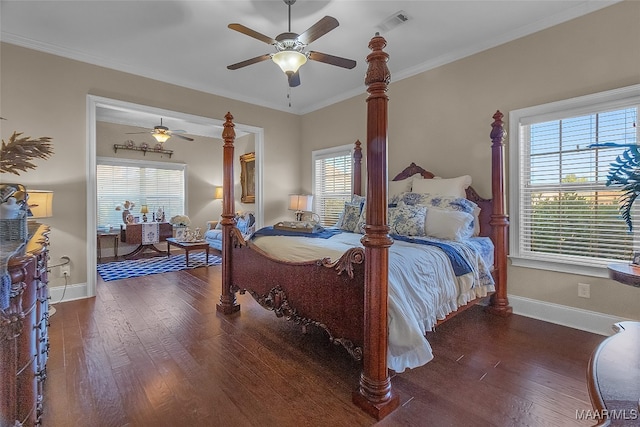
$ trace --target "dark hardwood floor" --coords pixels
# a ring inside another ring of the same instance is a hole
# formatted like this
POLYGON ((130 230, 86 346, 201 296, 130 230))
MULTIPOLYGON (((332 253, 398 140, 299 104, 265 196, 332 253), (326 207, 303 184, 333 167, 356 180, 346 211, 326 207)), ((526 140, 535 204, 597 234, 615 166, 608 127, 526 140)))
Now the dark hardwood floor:
POLYGON ((56 304, 57 312, 50 320, 51 349, 45 386, 43 426, 333 426, 587 426, 595 423, 577 419, 577 411, 591 409, 586 384, 586 370, 589 356, 604 337, 515 315, 506 319, 484 313, 480 307, 470 308, 427 335, 436 355, 428 365, 393 376, 392 382, 402 406, 376 425, 376 421, 351 403, 351 392, 357 385, 360 368, 342 349, 329 343, 322 331, 310 330, 304 335, 298 326, 277 317, 254 302, 250 295, 240 296, 241 313, 227 317, 217 314, 215 307, 220 295, 220 266, 107 282, 98 281, 97 298, 56 304))

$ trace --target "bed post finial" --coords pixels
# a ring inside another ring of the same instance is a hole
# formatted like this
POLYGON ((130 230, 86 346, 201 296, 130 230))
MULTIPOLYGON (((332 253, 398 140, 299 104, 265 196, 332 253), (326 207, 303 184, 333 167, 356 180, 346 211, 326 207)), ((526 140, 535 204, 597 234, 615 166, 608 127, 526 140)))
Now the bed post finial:
POLYGON ((364 316, 364 335, 363 368, 360 376, 359 387, 352 395, 353 402, 377 419, 382 419, 399 406, 399 399, 392 389, 387 364, 388 332, 388 249, 394 243, 388 234, 387 215, 387 111, 388 98, 386 93, 390 75, 387 65, 388 55, 382 50, 386 45, 386 40, 377 34, 369 42, 369 47, 372 51, 367 57, 368 67, 365 80, 369 94, 367 100, 367 187, 365 235, 361 240, 365 248, 364 316))
POLYGON ((503 114, 498 110, 493 116, 492 130, 490 134, 492 142, 492 178, 493 212, 489 223, 492 229, 492 239, 494 243, 494 257, 496 264, 494 271, 495 287, 495 293, 491 296, 487 311, 503 316, 509 316, 512 312, 512 308, 509 304, 507 293, 507 245, 509 220, 506 213, 504 191, 504 142, 506 134, 502 122, 503 114))
POLYGON ((353 170, 354 174, 354 183, 353 194, 358 195, 362 195, 362 161, 362 153, 361 142, 358 140, 356 140, 354 149, 353 158, 354 166, 353 170))
POLYGON ((223 125, 222 137, 224 142, 223 149, 223 207, 221 224, 222 229, 222 293, 220 297, 220 301, 216 306, 216 310, 224 314, 230 314, 240 311, 240 306, 236 300, 235 294, 231 289, 232 280, 231 276, 232 268, 232 246, 231 235, 233 227, 236 225, 235 217, 234 194, 234 172, 233 168, 234 160, 234 147, 235 133, 232 113, 228 112, 225 116, 225 122, 223 125))

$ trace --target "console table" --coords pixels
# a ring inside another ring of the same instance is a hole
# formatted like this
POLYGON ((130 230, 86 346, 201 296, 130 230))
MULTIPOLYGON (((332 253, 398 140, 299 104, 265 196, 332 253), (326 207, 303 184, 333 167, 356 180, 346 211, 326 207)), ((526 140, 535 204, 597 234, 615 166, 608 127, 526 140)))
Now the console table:
MULTIPOLYGON (((124 256, 125 258, 129 259, 133 258, 145 250, 149 249, 163 255, 167 252, 157 248, 153 243, 149 244, 143 244, 142 227, 144 223, 138 223, 136 224, 127 224, 125 229, 121 224, 121 233, 120 240, 125 243, 132 244, 138 244, 139 246, 132 252, 124 256)), ((166 223, 159 223, 159 229, 158 242, 164 242, 168 238, 173 236, 173 228, 172 224, 164 222, 166 223)))
POLYGON ((608 425, 614 420, 622 425, 637 425, 640 419, 639 409, 640 387, 640 322, 626 321, 617 323, 612 327, 617 333, 603 341, 597 348, 590 359, 587 374, 588 386, 591 402, 597 415, 598 425, 608 425))

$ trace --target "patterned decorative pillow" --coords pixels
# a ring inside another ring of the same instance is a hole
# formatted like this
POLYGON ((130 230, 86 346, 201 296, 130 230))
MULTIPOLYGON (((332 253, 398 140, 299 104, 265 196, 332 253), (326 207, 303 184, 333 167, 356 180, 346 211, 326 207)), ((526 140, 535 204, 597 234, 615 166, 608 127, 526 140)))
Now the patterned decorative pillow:
POLYGON ((427 193, 421 193, 405 192, 393 197, 389 202, 393 204, 403 204, 412 206, 417 205, 425 206, 428 208, 435 207, 433 208, 459 211, 468 213, 473 215, 478 206, 473 202, 465 198, 438 195, 427 193))
POLYGON ((416 206, 402 205, 397 207, 388 209, 388 220, 390 228, 390 233, 405 236, 425 236, 425 221, 427 213, 427 208, 424 206, 416 206))
POLYGON ((345 204, 344 213, 341 228, 342 230, 354 232, 359 232, 357 227, 360 216, 360 206, 351 204, 345 204))
POLYGON ((365 196, 357 195, 353 194, 352 197, 351 204, 353 204, 360 205, 361 209, 363 208, 366 201, 366 197, 365 196))

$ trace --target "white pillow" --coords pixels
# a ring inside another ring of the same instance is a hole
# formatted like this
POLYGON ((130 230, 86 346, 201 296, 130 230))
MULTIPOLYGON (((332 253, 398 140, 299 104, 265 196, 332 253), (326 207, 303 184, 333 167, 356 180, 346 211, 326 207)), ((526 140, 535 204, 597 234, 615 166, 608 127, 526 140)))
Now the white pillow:
POLYGON ((474 218, 474 229, 473 236, 479 236, 480 234, 480 217, 481 209, 480 207, 476 205, 474 209, 474 214, 473 212, 474 218))
POLYGON ((471 185, 472 179, 470 175, 465 175, 455 178, 443 179, 431 179, 415 180, 412 184, 412 192, 417 193, 428 193, 440 195, 464 198, 466 194, 465 190, 471 185))
POLYGON ((474 219, 473 215, 465 212, 432 208, 427 209, 425 224, 425 235, 446 240, 453 240, 458 241, 466 239, 472 236, 474 231, 474 219))
POLYGON ((405 192, 412 192, 412 184, 414 180, 423 180, 421 173, 417 173, 407 178, 402 180, 394 181, 389 181, 388 186, 388 197, 399 194, 405 192))

